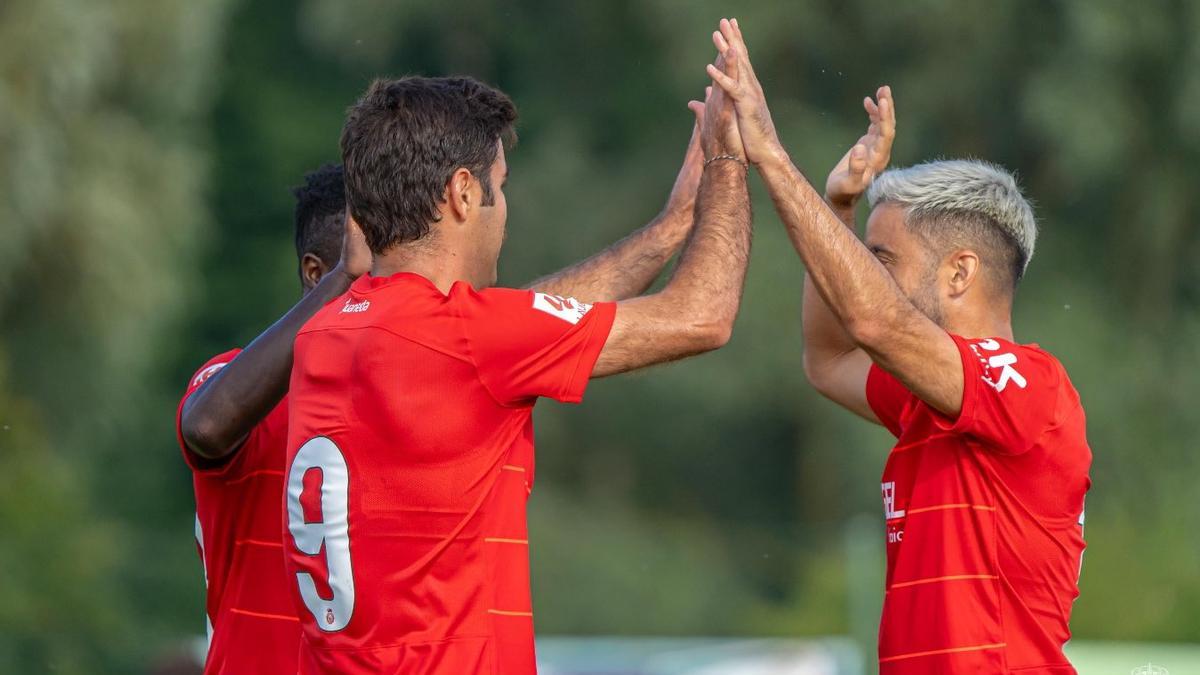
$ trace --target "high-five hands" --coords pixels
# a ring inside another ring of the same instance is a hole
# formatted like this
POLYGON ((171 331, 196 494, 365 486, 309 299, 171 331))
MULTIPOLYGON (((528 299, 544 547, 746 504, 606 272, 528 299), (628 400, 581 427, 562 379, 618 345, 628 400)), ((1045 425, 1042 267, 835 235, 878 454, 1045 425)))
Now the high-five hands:
POLYGON ((779 140, 766 102, 764 93, 751 65, 743 38, 736 20, 721 19, 719 30, 713 33, 713 41, 720 55, 718 62, 724 60, 724 69, 712 64, 707 66, 707 72, 717 86, 716 91, 724 93, 734 104, 738 129, 745 149, 746 158, 755 165, 778 160, 787 160, 787 155, 779 140))
POLYGON ((703 168, 704 155, 700 143, 701 129, 703 117, 703 105, 701 104, 688 146, 686 151, 684 160, 668 198, 665 212, 674 212, 685 213, 690 221, 703 168))
POLYGON ((825 188, 825 199, 836 209, 852 209, 875 177, 887 167, 896 131, 895 107, 890 87, 885 85, 878 89, 875 101, 868 97, 864 98, 863 105, 869 117, 869 126, 866 133, 851 147, 829 174, 825 188))
MULTIPOLYGON (((746 158, 746 154, 736 121, 733 103, 720 88, 710 86, 705 89, 706 96, 704 102, 690 101, 688 106, 696 115, 700 131, 700 143, 706 160, 723 155, 731 156, 744 162, 746 158)), ((736 65, 720 54, 714 64, 708 64, 709 69, 723 74, 729 72, 736 74, 736 65)))

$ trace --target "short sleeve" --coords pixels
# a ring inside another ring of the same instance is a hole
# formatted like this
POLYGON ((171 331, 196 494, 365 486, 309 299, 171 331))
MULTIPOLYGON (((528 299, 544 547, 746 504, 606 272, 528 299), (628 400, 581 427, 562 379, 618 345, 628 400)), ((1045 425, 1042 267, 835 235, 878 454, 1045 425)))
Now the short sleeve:
POLYGON ((176 419, 176 433, 177 441, 186 463, 195 472, 216 475, 229 473, 237 463, 237 457, 246 453, 238 452, 223 461, 206 460, 190 450, 183 438, 181 425, 183 407, 188 398, 209 379, 229 363, 240 353, 241 349, 233 349, 210 359, 192 375, 177 408, 176 419))
POLYGON ((470 356, 476 367, 481 381, 495 399, 503 405, 515 405, 541 396, 575 404, 580 401, 612 326, 615 315, 615 303, 585 304, 573 299, 527 291, 491 288, 477 293, 466 286, 459 305, 470 356))
POLYGON ((1060 364, 1053 357, 1042 350, 995 339, 969 339, 951 335, 961 354, 964 376, 963 404, 958 419, 952 423, 951 430, 969 435, 985 442, 997 451, 1007 454, 1020 454, 1030 449, 1042 434, 1056 424, 1060 389, 1065 385, 1060 364))
POLYGON ((866 396, 868 404, 879 420, 894 436, 899 437, 902 432, 901 417, 906 406, 913 400, 914 396, 899 380, 873 362, 868 372, 866 388, 866 396))

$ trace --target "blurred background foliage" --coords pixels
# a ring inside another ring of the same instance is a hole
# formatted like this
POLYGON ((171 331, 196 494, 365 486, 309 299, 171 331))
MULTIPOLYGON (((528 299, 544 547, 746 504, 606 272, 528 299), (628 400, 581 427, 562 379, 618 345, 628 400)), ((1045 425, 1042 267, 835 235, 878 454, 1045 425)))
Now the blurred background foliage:
MULTIPOLYGON (((1093 0, 990 2, 830 0, 812 3, 651 0, 584 3, 295 0, 113 0, 6 0, 0 4, 0 593, 0 672, 137 672, 203 626, 203 579, 192 541, 191 482, 172 439, 174 406, 190 372, 211 355, 248 341, 298 298, 288 187, 321 162, 335 161, 343 111, 376 75, 469 73, 504 88, 521 108, 520 143, 511 156, 509 239, 501 263, 501 283, 516 285, 583 257, 653 217, 665 200, 691 127, 686 101, 701 95, 712 27, 722 14, 740 18, 783 136, 799 166, 818 182, 865 125, 859 101, 882 83, 894 85, 899 117, 898 166, 936 157, 982 157, 1015 169, 1039 213, 1043 238, 1015 308, 1018 339, 1042 344, 1064 360, 1088 408, 1094 457, 1077 637, 1200 642, 1200 442, 1200 263, 1196 162, 1200 157, 1200 7, 1196 2, 1093 0)), ((758 183, 754 184, 757 236, 743 311, 730 347, 701 359, 594 384, 584 406, 543 406, 539 415, 539 482, 531 504, 535 604, 541 633, 813 635, 855 631, 854 597, 877 592, 882 573, 846 542, 847 524, 863 513, 879 519, 878 480, 890 439, 816 396, 801 377, 799 303, 802 269, 758 183)))

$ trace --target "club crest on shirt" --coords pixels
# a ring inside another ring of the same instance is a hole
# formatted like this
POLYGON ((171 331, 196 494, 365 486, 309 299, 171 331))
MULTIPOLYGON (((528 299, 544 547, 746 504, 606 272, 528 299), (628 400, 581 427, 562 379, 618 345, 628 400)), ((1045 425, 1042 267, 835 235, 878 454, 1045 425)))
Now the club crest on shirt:
POLYGON ((221 369, 226 366, 228 362, 221 362, 206 367, 196 374, 191 383, 194 388, 202 384, 213 375, 221 369))
POLYGON ((577 324, 592 308, 591 304, 582 303, 572 298, 563 298, 558 296, 534 292, 533 308, 537 310, 542 311, 572 324, 577 324))

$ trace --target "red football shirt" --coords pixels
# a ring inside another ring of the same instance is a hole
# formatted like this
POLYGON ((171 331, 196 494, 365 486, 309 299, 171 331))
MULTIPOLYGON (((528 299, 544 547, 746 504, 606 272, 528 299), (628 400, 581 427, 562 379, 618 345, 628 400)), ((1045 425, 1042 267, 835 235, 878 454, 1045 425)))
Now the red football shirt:
POLYGON ((403 273, 384 278, 361 276, 348 292, 316 314, 297 335, 290 393, 287 493, 287 566, 303 629, 299 672, 469 675, 477 673, 534 674, 535 665, 525 510, 534 477, 533 406, 539 396, 578 403, 615 319, 614 303, 590 305, 533 292, 502 289, 475 290, 459 281, 446 296, 421 275, 403 273))
POLYGON ((962 408, 957 420, 948 419, 917 398, 890 374, 873 365, 867 383, 867 399, 882 423, 898 438, 881 477, 887 540, 887 583, 879 639, 880 675, 959 675, 967 673, 1075 674, 1061 649, 1070 636, 1068 624, 1085 544, 1082 535, 1084 497, 1090 485, 1091 452, 1086 441, 1085 417, 1078 395, 1058 360, 1035 345, 1020 345, 998 339, 968 339, 952 336, 961 354, 965 377, 962 408))
POLYGON ((281 499, 286 448, 287 414, 286 398, 250 432, 240 449, 227 461, 211 468, 187 449, 178 428, 184 400, 241 351, 234 349, 211 359, 192 377, 177 411, 176 428, 183 454, 192 471, 196 505, 196 537, 204 569, 207 588, 206 610, 209 634, 209 646, 204 675, 295 675, 300 631, 284 567, 281 499))

